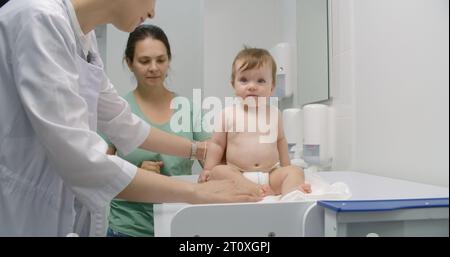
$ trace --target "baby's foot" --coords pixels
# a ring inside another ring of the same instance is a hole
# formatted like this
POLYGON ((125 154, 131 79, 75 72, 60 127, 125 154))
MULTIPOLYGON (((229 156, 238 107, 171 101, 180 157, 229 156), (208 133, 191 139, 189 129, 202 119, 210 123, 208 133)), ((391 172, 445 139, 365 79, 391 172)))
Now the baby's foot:
POLYGON ((262 194, 264 196, 275 195, 275 193, 272 189, 269 184, 266 184, 261 186, 262 194))
POLYGON ((299 186, 298 190, 304 193, 310 193, 312 192, 311 187, 311 185, 307 183, 304 183, 300 185, 299 186))

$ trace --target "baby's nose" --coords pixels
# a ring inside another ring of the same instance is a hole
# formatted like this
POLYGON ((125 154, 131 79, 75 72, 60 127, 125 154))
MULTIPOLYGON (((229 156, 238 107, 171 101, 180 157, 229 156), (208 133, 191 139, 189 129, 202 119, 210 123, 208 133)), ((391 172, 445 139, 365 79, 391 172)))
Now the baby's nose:
POLYGON ((249 83, 248 88, 248 90, 252 91, 256 90, 256 85, 253 83, 249 83))

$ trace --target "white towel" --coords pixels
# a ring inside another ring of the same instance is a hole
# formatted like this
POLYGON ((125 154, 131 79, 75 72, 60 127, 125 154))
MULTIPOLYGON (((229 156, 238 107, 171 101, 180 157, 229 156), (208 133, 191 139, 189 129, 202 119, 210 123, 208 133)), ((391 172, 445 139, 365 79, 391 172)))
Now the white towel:
POLYGON ((311 185, 312 192, 307 194, 297 190, 291 192, 282 197, 279 195, 272 195, 264 197, 260 202, 276 202, 280 201, 285 202, 299 201, 304 202, 310 201, 325 200, 343 200, 351 198, 351 193, 349 188, 346 183, 341 182, 337 182, 330 184, 323 180, 317 173, 317 172, 305 170, 305 181, 311 185))

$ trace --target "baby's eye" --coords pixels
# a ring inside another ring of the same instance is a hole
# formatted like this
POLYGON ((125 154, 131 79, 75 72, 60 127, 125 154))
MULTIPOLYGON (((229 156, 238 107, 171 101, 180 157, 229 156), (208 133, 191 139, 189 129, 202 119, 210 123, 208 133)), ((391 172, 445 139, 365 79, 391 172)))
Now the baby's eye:
POLYGON ((244 83, 248 82, 248 80, 244 77, 243 77, 239 79, 239 82, 244 83))
POLYGON ((266 80, 264 79, 259 79, 258 82, 259 83, 261 84, 266 83, 266 80))

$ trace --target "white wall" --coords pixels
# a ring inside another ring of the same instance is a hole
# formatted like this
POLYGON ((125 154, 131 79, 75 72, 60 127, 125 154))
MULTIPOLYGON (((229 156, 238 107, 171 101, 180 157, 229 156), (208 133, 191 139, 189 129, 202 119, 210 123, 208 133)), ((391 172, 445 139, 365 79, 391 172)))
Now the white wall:
MULTIPOLYGON (((168 79, 165 81, 170 89, 184 96, 192 96, 192 88, 201 88, 203 83, 203 10, 204 0, 166 0, 162 1, 156 1, 156 17, 145 22, 160 26, 168 36, 172 52, 172 61, 168 79)), ((106 66, 108 75, 120 94, 123 95, 135 88, 136 83, 126 65, 122 61, 128 35, 128 33, 121 32, 111 25, 107 25, 107 37, 106 66)))
POLYGON ((333 76, 331 90, 336 117, 336 136, 334 169, 348 169, 380 175, 445 186, 449 184, 448 106, 449 64, 448 40, 449 6, 448 0, 333 0, 333 76))
POLYGON ((354 53, 353 32, 353 0, 332 0, 331 5, 332 25, 331 29, 332 39, 332 47, 330 93, 332 100, 331 110, 333 111, 332 122, 330 123, 333 127, 332 134, 331 147, 333 147, 333 169, 338 170, 349 170, 353 169, 353 158, 355 139, 355 108, 353 58, 354 53))
POLYGON ((289 43, 290 47, 291 55, 292 56, 290 61, 292 66, 290 70, 294 73, 290 76, 293 89, 293 94, 291 97, 279 99, 279 108, 281 109, 297 107, 295 103, 299 103, 299 99, 298 74, 298 62, 297 58, 298 54, 297 33, 297 0, 282 0, 278 1, 281 7, 278 16, 281 22, 279 25, 281 26, 280 30, 281 34, 280 42, 285 42, 289 43))

